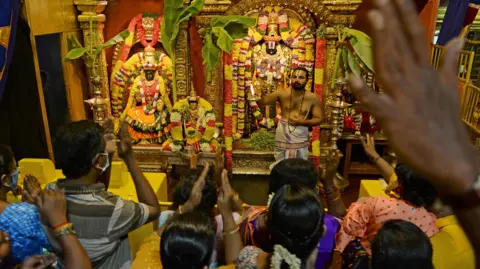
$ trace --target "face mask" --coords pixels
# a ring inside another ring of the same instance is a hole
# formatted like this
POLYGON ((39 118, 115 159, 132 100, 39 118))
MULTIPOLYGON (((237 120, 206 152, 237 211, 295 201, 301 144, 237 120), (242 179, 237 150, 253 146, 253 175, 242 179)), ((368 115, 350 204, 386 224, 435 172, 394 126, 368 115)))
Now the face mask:
POLYGON ((108 154, 109 153, 101 153, 97 154, 95 158, 94 158, 92 162, 95 163, 95 162, 99 156, 106 156, 106 161, 104 167, 97 167, 100 171, 101 169, 101 173, 104 173, 106 170, 110 165, 108 154))
POLYGON ((11 190, 12 188, 12 190, 16 188, 18 183, 18 174, 19 176, 18 166, 15 173, 14 171, 14 173, 10 175, 11 181, 12 182, 8 185, 7 185, 11 190))

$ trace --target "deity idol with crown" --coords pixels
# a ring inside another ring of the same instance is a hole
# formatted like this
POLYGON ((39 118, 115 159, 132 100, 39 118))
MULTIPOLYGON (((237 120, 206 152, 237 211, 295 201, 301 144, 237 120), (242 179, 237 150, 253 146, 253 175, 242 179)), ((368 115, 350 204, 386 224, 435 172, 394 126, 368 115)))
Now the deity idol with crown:
POLYGON ((127 104, 127 108, 122 116, 129 125, 129 132, 135 143, 162 143, 165 139, 165 129, 167 126, 167 118, 168 114, 167 107, 171 106, 166 92, 164 79, 157 72, 158 65, 155 58, 155 50, 151 47, 146 47, 144 54, 144 62, 139 75, 134 79, 130 89, 130 92, 127 104))
POLYGON ((263 37, 263 44, 259 44, 254 47, 254 63, 255 65, 254 86, 261 89, 264 94, 267 94, 277 89, 280 84, 285 81, 285 73, 289 70, 291 61, 291 49, 281 43, 282 39, 279 33, 278 15, 275 13, 270 13, 268 17, 268 22, 266 26, 267 27, 265 35, 263 37))
POLYGON ((124 120, 128 123, 130 134, 135 143, 157 143, 161 144, 166 140, 168 112, 172 107, 170 99, 170 89, 172 85, 172 61, 162 50, 160 35, 161 21, 161 15, 150 13, 142 13, 135 16, 128 26, 129 34, 124 43, 118 44, 115 48, 112 63, 113 64, 110 88, 111 92, 112 114, 117 131, 119 123, 124 120))
POLYGON ((208 153, 217 151, 219 144, 214 138, 217 129, 215 125, 215 111, 210 103, 196 94, 197 93, 192 89, 190 96, 185 99, 177 101, 173 107, 170 114, 171 130, 170 132, 171 138, 165 142, 163 146, 164 150, 168 150, 174 152, 185 150, 197 153, 202 152, 208 153))

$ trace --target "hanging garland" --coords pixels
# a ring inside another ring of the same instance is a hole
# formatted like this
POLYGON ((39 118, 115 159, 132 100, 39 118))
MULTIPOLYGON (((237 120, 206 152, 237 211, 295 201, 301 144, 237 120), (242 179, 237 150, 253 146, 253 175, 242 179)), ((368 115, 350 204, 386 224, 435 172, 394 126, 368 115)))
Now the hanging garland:
MULTIPOLYGON (((315 66, 314 89, 314 93, 319 99, 322 104, 323 102, 324 70, 325 66, 326 41, 324 37, 323 29, 317 30, 316 49, 315 66)), ((321 130, 320 126, 314 126, 312 132, 312 140, 311 144, 312 150, 312 160, 318 171, 320 166, 320 146, 321 130)))
POLYGON ((225 166, 227 170, 232 170, 232 159, 233 139, 232 134, 233 129, 232 120, 232 80, 233 74, 232 59, 232 55, 227 53, 223 53, 224 65, 224 106, 224 133, 226 149, 225 154, 225 166))

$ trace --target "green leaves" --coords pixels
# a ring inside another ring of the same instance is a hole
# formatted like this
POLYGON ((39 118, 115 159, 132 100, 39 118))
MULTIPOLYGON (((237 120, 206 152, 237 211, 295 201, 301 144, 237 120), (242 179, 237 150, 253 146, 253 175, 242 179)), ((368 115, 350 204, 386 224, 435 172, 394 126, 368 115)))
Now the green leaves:
POLYGON ((71 49, 64 57, 65 62, 66 61, 73 60, 77 59, 85 55, 89 50, 90 49, 86 48, 81 47, 79 48, 75 48, 71 49))
POLYGON ((88 67, 92 66, 98 56, 103 50, 112 46, 125 40, 125 38, 131 33, 127 30, 125 30, 120 33, 113 37, 113 38, 102 44, 93 51, 92 52, 93 48, 89 47, 83 47, 75 36, 71 35, 69 38, 70 44, 73 48, 63 57, 64 61, 70 61, 78 59, 84 56, 85 65, 88 67))
POLYGON ((164 14, 162 18, 161 33, 162 42, 163 46, 170 57, 173 57, 176 43, 176 39, 178 35, 181 23, 189 19, 193 16, 197 15, 204 6, 204 0, 193 0, 188 7, 184 8, 183 1, 179 0, 164 0, 164 14))
MULTIPOLYGON (((221 16, 211 20, 210 24, 210 28, 205 31, 203 46, 202 50, 203 62, 207 69, 207 74, 210 74, 218 63, 219 61, 221 51, 232 52, 234 41, 236 39, 244 38, 248 33, 248 28, 254 26, 256 23, 256 19, 245 16, 221 16), (213 34, 216 38, 216 42, 212 41, 214 40, 213 34)), ((211 76, 207 75, 207 82, 211 76)))
POLYGON ((220 53, 220 48, 214 44, 212 39, 212 35, 210 31, 207 31, 204 38, 204 43, 202 49, 203 64, 207 67, 207 72, 211 72, 219 61, 220 53))
POLYGON ((349 41, 354 50, 356 55, 365 65, 370 71, 374 70, 373 58, 372 41, 370 37, 364 33, 360 31, 353 29, 348 29, 343 29, 350 37, 349 41))
POLYGON ((129 36, 130 32, 128 29, 127 29, 118 34, 109 40, 98 47, 97 48, 95 51, 96 56, 97 55, 100 54, 102 50, 106 49, 115 45, 121 42, 122 42, 129 36))

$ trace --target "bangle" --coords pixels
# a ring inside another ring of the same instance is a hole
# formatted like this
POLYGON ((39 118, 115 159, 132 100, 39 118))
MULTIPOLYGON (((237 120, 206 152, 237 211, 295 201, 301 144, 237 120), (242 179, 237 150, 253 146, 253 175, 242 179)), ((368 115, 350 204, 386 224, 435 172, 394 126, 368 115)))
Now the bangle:
POLYGON ((54 232, 57 232, 66 227, 74 226, 72 225, 74 224, 67 222, 66 223, 59 225, 58 225, 54 228, 53 229, 54 232))
POLYGON ((336 198, 332 199, 328 199, 328 201, 336 201, 340 199, 341 195, 339 194, 336 198))
POLYGON ((229 232, 223 232, 224 235, 227 236, 225 235, 230 235, 235 233, 239 231, 239 226, 236 226, 238 227, 233 230, 229 232))
POLYGON ((67 225, 65 224, 69 224, 69 222, 67 221, 64 222, 58 225, 52 227, 53 230, 55 230, 61 227, 62 226, 67 225))
POLYGON ((69 223, 71 224, 61 227, 59 230, 55 231, 55 237, 59 237, 65 235, 76 235, 76 233, 74 229, 73 228, 73 224, 69 223))
POLYGON ((183 211, 182 213, 183 209, 183 207, 181 204, 178 208, 179 214, 183 214, 183 211))

